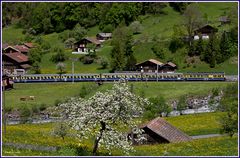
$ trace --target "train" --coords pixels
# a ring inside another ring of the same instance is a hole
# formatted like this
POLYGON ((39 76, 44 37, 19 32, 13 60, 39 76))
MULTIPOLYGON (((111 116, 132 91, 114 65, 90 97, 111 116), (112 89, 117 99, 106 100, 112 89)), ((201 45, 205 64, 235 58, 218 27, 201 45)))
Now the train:
POLYGON ((127 81, 133 82, 144 81, 148 82, 173 81, 224 81, 226 80, 224 72, 209 72, 187 73, 147 73, 135 72, 133 73, 100 73, 78 74, 37 74, 15 75, 11 75, 12 81, 15 83, 27 83, 48 82, 110 82, 117 81, 121 79, 125 79, 127 81))

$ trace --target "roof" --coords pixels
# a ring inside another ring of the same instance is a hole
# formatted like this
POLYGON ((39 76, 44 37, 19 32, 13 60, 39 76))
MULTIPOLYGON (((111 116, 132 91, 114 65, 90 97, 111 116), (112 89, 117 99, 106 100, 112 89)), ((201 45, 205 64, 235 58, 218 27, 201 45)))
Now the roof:
POLYGON ((33 46, 34 48, 33 43, 24 43, 25 46, 29 48, 33 48, 33 46))
POLYGON ((208 24, 207 24, 205 25, 204 25, 200 27, 199 28, 194 30, 194 32, 198 32, 203 30, 202 29, 206 28, 205 29, 213 30, 215 32, 219 31, 218 30, 218 29, 208 24))
POLYGON ((163 65, 163 63, 161 63, 161 62, 154 59, 151 59, 147 60, 137 64, 135 65, 139 65, 144 63, 148 61, 153 63, 157 65, 163 65))
POLYGON ((28 61, 28 57, 25 55, 19 52, 15 52, 13 53, 5 53, 4 55, 8 56, 10 58, 19 63, 26 62, 28 61))
POLYGON ((92 43, 97 44, 95 45, 100 45, 102 43, 94 37, 85 37, 87 38, 83 38, 91 42, 92 43))
POLYGON ((219 21, 224 22, 229 22, 231 20, 226 16, 221 16, 219 19, 219 21))
POLYGON ((6 50, 11 48, 12 49, 16 51, 16 52, 20 52, 21 51, 16 48, 11 46, 8 46, 5 48, 4 49, 5 52, 6 50))
POLYGON ((167 64, 171 66, 172 67, 176 67, 176 65, 175 64, 171 62, 167 62, 167 63, 163 65, 166 65, 167 64))
POLYGON ((152 130, 152 131, 165 139, 170 142, 179 142, 188 141, 192 139, 187 135, 175 127, 173 126, 163 119, 159 117, 158 117, 143 125, 139 128, 148 128, 152 130))
POLYGON ((27 64, 21 64, 23 65, 19 65, 24 69, 26 69, 31 67, 31 65, 27 64))
POLYGON ((103 37, 112 37, 112 33, 99 33, 96 35, 99 35, 103 37))
POLYGON ((13 47, 15 47, 15 48, 22 52, 29 52, 29 48, 24 45, 17 45, 13 47))

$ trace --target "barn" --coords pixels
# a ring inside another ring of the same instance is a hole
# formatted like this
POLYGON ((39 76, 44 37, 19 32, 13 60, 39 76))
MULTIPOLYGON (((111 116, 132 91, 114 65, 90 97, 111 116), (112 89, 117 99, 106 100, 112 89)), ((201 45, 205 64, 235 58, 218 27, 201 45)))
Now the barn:
POLYGON ((96 36, 97 40, 101 41, 101 42, 112 38, 112 33, 98 33, 96 36))
MULTIPOLYGON (((158 117, 150 121, 145 124, 140 125, 140 129, 143 129, 143 137, 145 137, 145 141, 143 142, 140 143, 142 144, 147 144, 166 143, 175 143, 188 141, 192 140, 192 138, 184 133, 180 130, 175 127, 162 118, 158 117)), ((130 133, 127 135, 130 137, 137 137, 130 133)), ((133 144, 140 144, 138 143, 133 141, 133 144)))

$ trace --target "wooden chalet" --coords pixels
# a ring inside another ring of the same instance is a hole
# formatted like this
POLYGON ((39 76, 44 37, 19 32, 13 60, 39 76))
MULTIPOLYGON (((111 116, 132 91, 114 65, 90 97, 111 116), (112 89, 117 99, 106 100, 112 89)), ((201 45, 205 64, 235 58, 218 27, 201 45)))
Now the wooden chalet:
POLYGON ((176 72, 174 71, 178 68, 177 67, 174 63, 170 62, 168 62, 165 64, 161 62, 154 59, 150 59, 148 60, 147 60, 143 62, 136 64, 137 70, 143 72, 150 73, 154 72, 163 73, 176 72))
POLYGON ((168 62, 166 63, 160 67, 160 71, 163 73, 172 72, 176 72, 174 71, 178 68, 177 67, 174 63, 170 62, 168 62))
POLYGON ((97 40, 102 41, 104 41, 112 38, 112 33, 98 33, 96 36, 97 40))
POLYGON ((232 21, 229 20, 231 19, 226 16, 222 16, 220 17, 219 18, 219 23, 220 21, 221 25, 228 24, 232 21))
POLYGON ((15 52, 11 53, 6 53, 2 54, 2 58, 4 66, 4 68, 10 71, 11 73, 14 72, 15 69, 22 69, 26 70, 30 68, 32 66, 28 65, 30 64, 27 56, 19 52, 15 52))
POLYGON ((25 46, 30 49, 33 48, 34 48, 36 47, 32 44, 34 43, 24 43, 24 47, 25 46))
MULTIPOLYGON (((145 139, 145 141, 143 142, 135 142, 133 138, 133 144, 147 144, 166 143, 175 143, 188 141, 192 140, 192 138, 184 133, 183 132, 172 125, 165 120, 159 117, 158 117, 154 119, 145 124, 141 125, 139 128, 143 130, 143 136, 145 139)), ((129 133, 128 136, 129 138, 136 137, 133 133, 129 133)))
POLYGON ((24 45, 15 45, 14 48, 15 48, 21 52, 22 53, 26 55, 28 55, 30 49, 26 46, 24 45))
POLYGON ((20 51, 14 47, 12 46, 8 46, 4 48, 3 52, 6 53, 12 53, 19 52, 20 54, 20 51))
POLYGON ((206 25, 199 28, 194 30, 194 40, 198 40, 200 38, 199 35, 203 38, 201 39, 209 39, 209 36, 214 33, 218 32, 218 29, 213 27, 209 25, 206 25))
POLYGON ((95 38, 91 37, 87 37, 85 38, 84 38, 74 44, 75 46, 75 50, 79 52, 88 52, 91 50, 86 46, 89 44, 94 44, 96 48, 96 49, 101 47, 101 42, 95 38))

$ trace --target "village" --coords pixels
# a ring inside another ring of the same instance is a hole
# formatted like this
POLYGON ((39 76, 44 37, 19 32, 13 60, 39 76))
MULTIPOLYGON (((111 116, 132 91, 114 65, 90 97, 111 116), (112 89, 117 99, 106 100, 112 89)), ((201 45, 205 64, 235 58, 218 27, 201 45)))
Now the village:
POLYGON ((44 2, 34 5, 30 2, 15 4, 8 2, 2 2, 3 6, 2 63, 2 134, 2 156, 130 156, 238 156, 238 41, 237 37, 238 27, 236 10, 238 3, 231 2, 227 3, 208 2, 202 3, 169 2, 153 3, 84 3, 76 2, 48 3, 44 2), (50 19, 42 15, 37 11, 49 8, 48 12, 50 19), (25 12, 27 8, 31 8, 29 15, 25 12), (76 10, 80 15, 73 14, 76 10), (9 15, 9 9, 14 13, 9 15), (15 13, 14 8, 20 11, 15 13), (16 36, 7 36, 14 33, 16 36), (192 18, 193 22, 187 22, 192 18), (209 8, 215 10, 210 12, 209 8))

